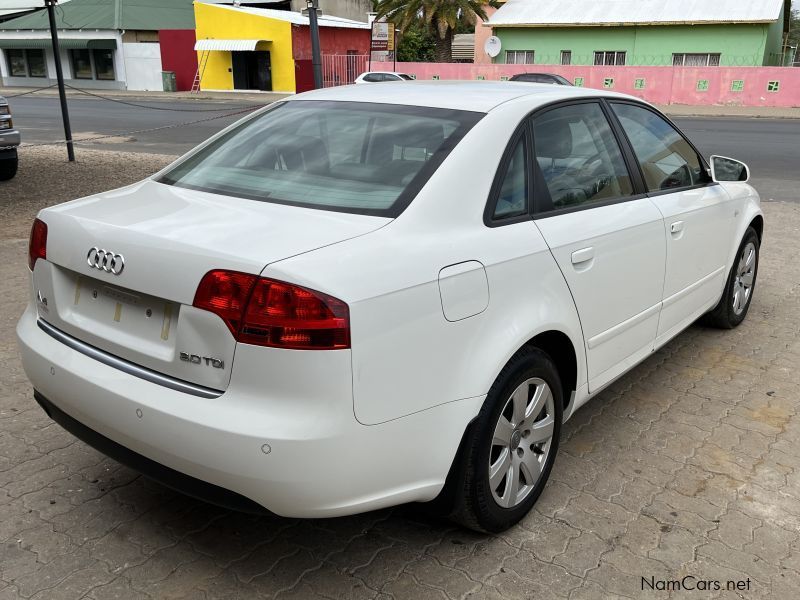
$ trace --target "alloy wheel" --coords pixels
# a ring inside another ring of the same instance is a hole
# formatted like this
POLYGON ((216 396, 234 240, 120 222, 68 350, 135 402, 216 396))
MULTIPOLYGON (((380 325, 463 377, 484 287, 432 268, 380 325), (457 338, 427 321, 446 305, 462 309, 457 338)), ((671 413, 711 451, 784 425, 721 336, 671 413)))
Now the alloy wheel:
POLYGON ((512 508, 523 502, 532 491, 539 480, 550 453, 555 425, 555 408, 553 394, 547 383, 539 378, 530 378, 518 386, 507 400, 498 418, 491 444, 488 469, 490 489, 495 500, 502 508, 512 508))
POLYGON ((751 295, 755 277, 756 263, 756 250, 754 242, 749 242, 744 247, 738 261, 732 292, 732 307, 735 314, 740 315, 745 310, 751 295))

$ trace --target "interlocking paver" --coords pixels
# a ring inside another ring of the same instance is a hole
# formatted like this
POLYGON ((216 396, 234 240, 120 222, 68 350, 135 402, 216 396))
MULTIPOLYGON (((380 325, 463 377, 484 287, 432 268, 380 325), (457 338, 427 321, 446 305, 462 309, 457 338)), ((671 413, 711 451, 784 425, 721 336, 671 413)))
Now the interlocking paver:
MULTIPOLYGON (((668 597, 666 593, 643 592, 642 577, 677 581, 687 574, 697 579, 751 581, 743 597, 784 599, 800 596, 800 326, 800 204, 773 202, 763 204, 768 223, 756 295, 747 320, 735 331, 717 331, 694 325, 583 407, 563 429, 560 453, 551 479, 536 508, 520 525, 498 536, 478 535, 406 507, 340 519, 305 521, 235 514, 185 497, 153 483, 75 440, 48 419, 34 403, 18 358, 13 331, 27 294, 26 229, 38 207, 72 197, 80 178, 70 177, 58 197, 15 197, 12 209, 0 202, 10 221, 0 234, 0 293, 6 302, 0 314, 0 362, 6 367, 0 386, 0 599, 88 598, 98 600, 313 598, 391 599, 610 598, 668 597)), ((77 168, 95 172, 102 161, 123 160, 134 166, 142 157, 83 151, 77 168)), ((42 158, 22 162, 22 179, 44 172, 42 158)), ((168 158, 146 157, 150 170, 168 158)), ((60 157, 47 168, 67 169, 60 157)), ((702 597, 735 597, 722 590, 702 597)))

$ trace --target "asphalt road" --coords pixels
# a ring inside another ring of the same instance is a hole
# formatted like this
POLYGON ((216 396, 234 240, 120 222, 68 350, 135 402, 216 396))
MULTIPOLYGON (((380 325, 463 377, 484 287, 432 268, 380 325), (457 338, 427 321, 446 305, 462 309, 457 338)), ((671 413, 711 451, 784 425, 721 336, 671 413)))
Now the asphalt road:
MULTIPOLYGON (((253 101, 235 98, 228 102, 183 100, 169 102, 137 99, 124 101, 147 106, 143 108, 112 101, 90 98, 77 98, 68 103, 74 139, 114 134, 116 137, 91 143, 92 148, 164 154, 183 154, 221 129, 243 117, 242 109, 254 106, 253 101), (144 133, 129 133, 157 128, 164 128, 144 133)), ((42 143, 65 139, 58 98, 31 95, 10 100, 15 123, 22 133, 24 143, 42 143)))
MULTIPOLYGON (((70 101, 70 112, 75 138, 111 135, 115 137, 92 143, 91 147, 128 151, 167 154, 181 154, 244 115, 230 115, 254 104, 250 100, 233 98, 229 101, 147 100, 131 100, 148 108, 142 108, 94 98, 77 98, 70 101), (129 133, 161 127, 169 128, 139 133, 129 133)), ((752 118, 683 118, 674 119, 705 155, 718 154, 744 160, 750 167, 754 184, 766 199, 797 201, 797 167, 800 163, 800 120, 752 118)), ((22 132, 25 143, 44 143, 64 138, 57 98, 31 95, 12 99, 12 106, 16 123, 22 132)))

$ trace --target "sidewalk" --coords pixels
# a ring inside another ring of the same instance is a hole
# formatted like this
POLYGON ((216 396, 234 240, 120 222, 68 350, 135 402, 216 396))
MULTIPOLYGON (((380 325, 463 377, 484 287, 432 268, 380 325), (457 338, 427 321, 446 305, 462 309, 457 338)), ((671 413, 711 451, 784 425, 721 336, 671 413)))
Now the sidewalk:
MULTIPOLYGON (((235 102, 243 101, 268 104, 283 99, 293 94, 273 92, 214 92, 202 91, 197 93, 187 92, 140 91, 118 90, 87 89, 88 94, 75 90, 67 88, 67 95, 68 99, 90 98, 94 95, 127 100, 158 100, 169 101, 182 100, 189 101, 200 100, 204 101, 235 102)), ((32 87, 0 87, 0 95, 12 100, 15 95, 30 94, 42 97, 58 97, 58 91, 56 87, 40 89, 32 87)))
POLYGON ((782 119, 800 119, 800 107, 752 107, 717 105, 655 105, 667 115, 677 117, 736 117, 782 119))
MULTIPOLYGON (((268 104, 293 95, 274 92, 216 92, 202 91, 197 93, 185 92, 108 90, 86 90, 91 94, 119 99, 134 100, 192 101, 197 100, 216 102, 247 102, 268 104)), ((781 119, 786 118, 800 118, 800 107, 752 107, 717 105, 657 105, 666 115, 680 117, 732 117, 781 119)), ((32 92, 35 88, 9 87, 0 87, 0 96, 5 96, 11 99, 17 95, 32 92)), ((35 96, 58 97, 58 90, 53 87, 34 92, 35 96)), ((67 95, 69 99, 91 98, 92 96, 68 88, 67 95)))

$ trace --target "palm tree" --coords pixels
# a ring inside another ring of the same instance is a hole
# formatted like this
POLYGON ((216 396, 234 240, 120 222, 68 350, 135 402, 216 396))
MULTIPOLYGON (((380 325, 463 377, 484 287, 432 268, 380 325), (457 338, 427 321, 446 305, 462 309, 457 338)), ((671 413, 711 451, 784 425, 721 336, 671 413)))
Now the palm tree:
POLYGON ((433 32, 436 43, 435 56, 436 62, 452 62, 451 50, 454 31, 459 23, 475 24, 478 19, 486 20, 487 16, 485 10, 485 6, 498 6, 496 0, 376 0, 375 5, 378 18, 385 18, 403 31, 416 22, 421 22, 433 32))

